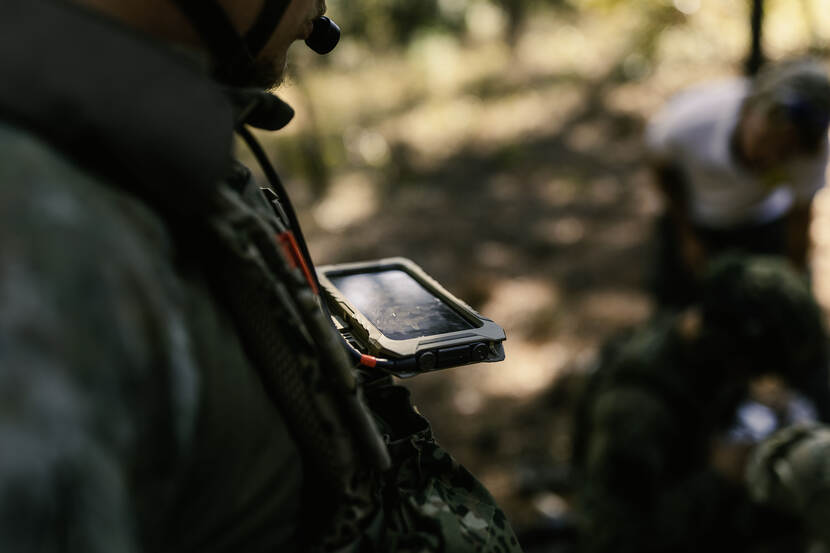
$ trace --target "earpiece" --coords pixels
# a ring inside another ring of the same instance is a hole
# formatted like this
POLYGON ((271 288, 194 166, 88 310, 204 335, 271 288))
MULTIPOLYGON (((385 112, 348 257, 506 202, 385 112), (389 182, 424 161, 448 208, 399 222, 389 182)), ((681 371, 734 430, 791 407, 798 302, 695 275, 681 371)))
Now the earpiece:
POLYGON ((340 28, 332 20, 322 15, 313 21, 313 29, 310 35, 305 41, 307 46, 317 53, 322 55, 331 52, 339 42, 340 36, 340 28))

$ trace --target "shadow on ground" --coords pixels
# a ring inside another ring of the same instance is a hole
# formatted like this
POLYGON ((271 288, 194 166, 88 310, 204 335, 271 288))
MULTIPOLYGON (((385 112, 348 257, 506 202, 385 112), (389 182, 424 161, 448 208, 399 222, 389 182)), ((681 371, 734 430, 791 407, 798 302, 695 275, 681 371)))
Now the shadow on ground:
MULTIPOLYGON (((559 468, 566 464, 570 441, 570 414, 580 375, 589 366, 594 350, 607 336, 646 317, 650 308, 645 286, 651 244, 650 228, 659 203, 650 191, 642 163, 640 141, 643 119, 609 105, 608 94, 623 83, 617 68, 595 79, 561 78, 578 87, 580 102, 552 132, 492 149, 464 148, 438 165, 423 169, 404 144, 392 145, 394 174, 385 175, 378 210, 372 217, 333 233, 317 228, 309 233, 311 248, 330 263, 403 255, 416 261, 451 291, 506 327, 508 360, 499 365, 466 367, 416 377, 407 382, 420 409, 431 421, 438 440, 489 486, 517 527, 535 522, 546 510, 538 505, 539 494, 567 484, 559 468)), ((556 78, 547 77, 547 85, 558 85, 556 78)), ((302 215, 315 228, 309 213, 302 215)))

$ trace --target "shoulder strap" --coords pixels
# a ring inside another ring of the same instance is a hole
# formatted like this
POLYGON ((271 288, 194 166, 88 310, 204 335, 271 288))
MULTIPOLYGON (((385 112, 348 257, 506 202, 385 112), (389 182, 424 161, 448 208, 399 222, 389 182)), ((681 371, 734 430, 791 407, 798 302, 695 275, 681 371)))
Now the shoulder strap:
POLYGON ((378 508, 375 498, 380 479, 370 475, 388 468, 390 461, 386 447, 362 398, 362 392, 347 356, 301 270, 293 265, 275 238, 275 228, 231 191, 225 188, 221 195, 222 207, 209 223, 215 246, 206 260, 213 282, 232 315, 244 346, 270 395, 284 416, 300 447, 307 467, 306 485, 315 507, 315 528, 309 531, 310 540, 331 543, 351 543, 358 539, 363 524, 374 517, 378 508), (327 497, 326 501, 318 502, 314 497, 327 497))

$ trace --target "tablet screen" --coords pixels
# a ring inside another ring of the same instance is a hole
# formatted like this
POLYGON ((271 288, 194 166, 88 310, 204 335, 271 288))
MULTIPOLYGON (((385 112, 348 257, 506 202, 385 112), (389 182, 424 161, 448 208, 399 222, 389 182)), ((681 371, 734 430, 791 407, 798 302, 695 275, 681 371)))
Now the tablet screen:
POLYGON ((474 326, 455 311, 440 298, 434 295, 405 271, 398 269, 390 269, 374 272, 328 276, 331 282, 363 316, 367 318, 379 331, 390 339, 401 340, 441 334, 474 328, 474 326))

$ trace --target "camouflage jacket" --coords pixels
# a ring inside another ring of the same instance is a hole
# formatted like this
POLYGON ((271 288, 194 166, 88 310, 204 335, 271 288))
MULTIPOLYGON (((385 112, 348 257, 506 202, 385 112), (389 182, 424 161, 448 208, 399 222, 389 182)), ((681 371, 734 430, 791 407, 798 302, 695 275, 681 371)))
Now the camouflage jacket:
POLYGON ((830 429, 827 425, 807 424, 785 428, 769 438, 756 448, 748 464, 747 475, 747 485, 753 498, 762 503, 788 512, 800 521, 807 536, 822 544, 825 549, 830 548, 830 530, 827 523, 830 512, 830 429))
POLYGON ((578 505, 584 551, 594 552, 671 553, 705 551, 762 551, 761 545, 791 537, 791 521, 754 505, 741 486, 726 479, 708 465, 711 441, 743 397, 741 382, 733 379, 704 352, 685 343, 675 317, 660 317, 608 345, 596 371, 591 375, 579 403, 575 430, 574 463, 581 478, 578 505))
POLYGON ((290 551, 314 548, 348 551, 518 551, 513 532, 485 489, 435 443, 425 420, 411 409, 405 389, 385 383, 363 395, 358 380, 327 343, 332 333, 303 277, 277 242, 262 239, 284 231, 244 169, 232 163, 230 153, 236 113, 226 94, 191 63, 159 45, 65 3, 52 0, 8 0, 0 6, 0 254, 0 436, 0 551, 166 552, 290 551), (370 455, 381 441, 391 457, 392 469, 382 471, 370 455))

